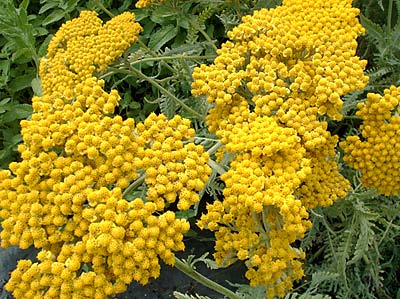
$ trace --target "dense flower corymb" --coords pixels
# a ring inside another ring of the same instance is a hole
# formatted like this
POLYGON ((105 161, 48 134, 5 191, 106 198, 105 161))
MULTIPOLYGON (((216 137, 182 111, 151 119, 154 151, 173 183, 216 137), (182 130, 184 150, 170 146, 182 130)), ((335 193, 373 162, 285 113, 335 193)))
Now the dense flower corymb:
POLYGON ((348 136, 345 141, 340 144, 344 149, 345 155, 344 160, 353 168, 361 171, 361 180, 364 186, 377 189, 379 193, 386 195, 397 195, 400 191, 400 120, 399 115, 400 87, 391 86, 390 88, 384 90, 384 95, 369 93, 365 102, 357 104, 359 109, 356 113, 363 121, 360 128, 362 136, 348 136))
POLYGON ((339 138, 330 134, 326 119, 341 120, 342 95, 364 87, 368 80, 363 71, 367 63, 355 56, 357 44, 356 37, 365 32, 357 18, 359 10, 351 7, 351 1, 321 0, 312 1, 284 0, 280 7, 255 11, 253 15, 243 17, 242 23, 227 34, 230 40, 223 44, 213 64, 200 66, 195 69, 193 75, 192 93, 197 96, 206 96, 208 101, 213 104, 206 119, 209 130, 221 140, 225 150, 232 156, 230 168, 221 178, 226 184, 223 201, 217 201, 207 207, 208 213, 203 215, 197 225, 216 232, 215 257, 218 264, 228 265, 238 259, 245 261, 248 268, 246 275, 252 285, 262 285, 266 287, 267 297, 284 296, 286 290, 291 288, 294 280, 302 277, 301 262, 305 254, 294 245, 295 240, 301 238, 310 226, 307 209, 332 204, 334 200, 345 195, 350 186, 348 181, 341 176, 335 159, 335 147, 339 138))
POLYGON ((33 114, 31 119, 21 122, 23 143, 18 147, 23 161, 10 163, 9 170, 0 171, 0 191, 1 247, 17 245, 24 249, 32 245, 40 249, 36 262, 20 260, 5 287, 17 298, 104 299, 110 295, 123 292, 128 284, 134 280, 146 285, 150 278, 158 278, 160 271, 160 259, 170 265, 174 264, 174 252, 184 249, 183 234, 189 230, 189 222, 177 218, 174 212, 165 210, 165 206, 176 202, 178 209, 187 209, 199 199, 198 191, 202 189, 210 173, 207 154, 202 147, 193 143, 194 131, 190 126, 190 121, 179 116, 169 119, 162 115, 150 114, 141 124, 132 119, 112 115, 120 97, 116 90, 106 91, 104 81, 97 79, 92 72, 102 71, 134 41, 141 29, 131 13, 125 13, 112 19, 103 25, 94 12, 83 11, 79 18, 66 23, 49 44, 48 54, 39 67, 44 95, 32 98, 33 114), (141 187, 141 192, 131 199, 125 195, 131 186, 141 187))

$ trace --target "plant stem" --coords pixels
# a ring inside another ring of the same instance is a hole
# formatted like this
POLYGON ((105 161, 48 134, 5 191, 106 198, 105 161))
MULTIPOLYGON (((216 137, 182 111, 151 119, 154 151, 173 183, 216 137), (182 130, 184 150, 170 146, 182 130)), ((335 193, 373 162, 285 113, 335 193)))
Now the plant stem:
POLYGON ((93 0, 99 8, 105 12, 110 18, 113 18, 114 17, 113 13, 108 10, 101 2, 97 0, 93 0))
MULTIPOLYGON (((159 57, 158 53, 157 53, 149 48, 139 37, 136 42, 147 52, 154 57, 159 57)), ((161 63, 166 67, 172 72, 174 72, 174 70, 170 65, 166 63, 162 60, 161 59, 161 63)))
POLYGON ((176 55, 174 56, 165 56, 149 57, 136 60, 137 61, 130 62, 130 65, 133 65, 138 64, 143 62, 156 61, 170 60, 185 59, 213 59, 217 56, 213 55, 203 55, 205 56, 197 55, 176 55))
POLYGON ((134 181, 123 191, 122 196, 122 197, 126 196, 129 192, 135 189, 141 185, 144 182, 145 178, 145 174, 142 174, 138 179, 134 181))
POLYGON ((221 141, 219 141, 215 143, 207 152, 211 155, 215 153, 222 145, 221 141))
POLYGON ((224 174, 226 171, 225 169, 213 160, 211 159, 208 160, 208 165, 220 175, 224 174))
POLYGON ((388 7, 387 26, 387 30, 388 34, 390 33, 391 29, 392 10, 393 10, 393 0, 389 0, 388 7))
POLYGON ((203 29, 200 28, 198 29, 199 31, 205 38, 210 44, 212 48, 213 48, 216 53, 218 49, 217 47, 216 47, 214 43, 209 36, 203 29))
POLYGON ((240 297, 230 290, 212 280, 209 279, 193 269, 193 268, 176 257, 175 258, 175 267, 179 270, 185 274, 198 282, 203 285, 227 297, 231 299, 240 299, 240 297))
POLYGON ((199 113, 188 106, 174 95, 162 86, 152 78, 147 76, 140 71, 132 67, 130 71, 135 73, 138 77, 145 80, 149 82, 163 93, 169 97, 192 114, 200 119, 204 117, 199 113))
MULTIPOLYGON (((177 55, 175 56, 165 56, 149 57, 141 59, 136 60, 132 62, 129 62, 130 67, 131 66, 139 64, 143 62, 162 61, 167 60, 186 59, 190 59, 194 60, 199 59, 213 59, 217 56, 213 55, 203 55, 205 56, 197 55, 177 55)), ((115 73, 115 71, 109 71, 109 72, 102 74, 100 78, 105 78, 115 73)), ((126 66, 125 62, 124 64, 119 64, 115 66, 115 67, 118 71, 125 68, 126 66)))

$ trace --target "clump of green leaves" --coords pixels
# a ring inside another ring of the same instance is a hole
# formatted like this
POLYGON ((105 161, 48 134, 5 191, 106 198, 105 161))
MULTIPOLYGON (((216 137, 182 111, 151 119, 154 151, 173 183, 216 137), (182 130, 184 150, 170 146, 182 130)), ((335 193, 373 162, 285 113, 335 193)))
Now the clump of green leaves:
POLYGON ((307 252, 306 271, 307 277, 298 289, 305 290, 314 290, 322 294, 330 295, 334 298, 369 298, 373 299, 380 298, 398 298, 398 286, 400 282, 396 272, 400 267, 400 246, 398 242, 400 235, 400 210, 399 197, 389 197, 379 196, 374 190, 364 189, 360 184, 348 194, 346 199, 337 201, 332 207, 312 211, 312 217, 313 227, 302 242, 302 246, 307 252))

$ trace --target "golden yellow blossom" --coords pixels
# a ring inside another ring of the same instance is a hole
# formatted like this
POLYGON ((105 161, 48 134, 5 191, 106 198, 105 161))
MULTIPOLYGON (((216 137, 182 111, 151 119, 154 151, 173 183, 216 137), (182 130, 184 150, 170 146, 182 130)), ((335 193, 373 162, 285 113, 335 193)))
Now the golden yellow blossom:
MULTIPOLYGON (((350 186, 348 181, 341 176, 335 158, 335 149, 338 139, 330 134, 325 118, 341 120, 342 95, 364 87, 369 79, 363 73, 366 63, 355 55, 357 45, 356 38, 365 32, 356 17, 360 10, 351 7, 351 1, 323 0, 312 1, 284 0, 280 7, 255 11, 253 15, 243 17, 242 22, 228 33, 229 40, 222 45, 213 64, 198 66, 193 73, 192 93, 196 96, 204 96, 213 105, 206 118, 207 128, 220 139, 224 150, 232 155, 229 170, 220 177, 225 184, 223 200, 212 203, 197 224, 202 228, 207 228, 215 232, 216 242, 214 255, 218 264, 228 265, 237 259, 244 260, 248 268, 246 275, 252 285, 265 285, 268 297, 284 296, 286 290, 291 289, 293 281, 302 277, 301 262, 305 255, 292 244, 303 235, 310 226, 307 209, 332 204, 334 200, 345 195, 350 186)), ((218 151, 218 157, 224 155, 218 151)))
POLYGON ((184 249, 183 236, 191 227, 185 219, 177 219, 173 212, 164 210, 166 204, 177 202, 178 209, 187 209, 199 200, 198 192, 203 188, 211 171, 207 164, 208 156, 203 147, 193 143, 194 133, 189 120, 177 116, 169 120, 163 115, 150 114, 142 123, 135 123, 135 119, 112 115, 120 97, 116 90, 105 91, 105 83, 94 76, 93 72, 102 71, 136 40, 141 28, 134 20, 133 13, 125 13, 112 19, 103 25, 94 12, 83 11, 79 17, 64 24, 49 44, 48 54, 39 67, 44 95, 32 98, 33 113, 32 118, 21 122, 22 143, 18 148, 23 161, 10 163, 9 170, 0 170, 0 213, 2 230, 0 234, 2 247, 17 245, 24 249, 32 245, 41 250, 38 255, 38 262, 20 261, 5 287, 17 298, 85 298, 104 299, 113 294, 123 292, 133 279, 145 285, 152 278, 158 278, 160 271, 159 260, 171 265, 175 263, 174 252, 184 249), (146 198, 125 199, 131 185, 147 189, 146 198))
POLYGON ((399 174, 400 164, 400 156, 398 146, 400 139, 399 131, 400 127, 399 115, 400 87, 391 86, 389 89, 385 89, 383 95, 373 93, 369 93, 365 102, 357 104, 359 109, 356 113, 363 121, 360 128, 362 136, 349 136, 339 145, 344 148, 345 154, 344 160, 354 169, 360 170, 361 174, 361 181, 364 186, 377 189, 379 193, 386 195, 397 195, 400 191, 400 178, 399 174))

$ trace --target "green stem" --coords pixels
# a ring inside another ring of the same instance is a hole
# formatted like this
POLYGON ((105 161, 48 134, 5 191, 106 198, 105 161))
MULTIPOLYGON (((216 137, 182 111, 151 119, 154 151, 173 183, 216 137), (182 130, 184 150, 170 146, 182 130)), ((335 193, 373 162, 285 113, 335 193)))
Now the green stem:
POLYGON ((315 252, 315 253, 307 258, 307 263, 313 264, 311 263, 314 262, 314 260, 315 260, 323 253, 327 246, 325 245, 321 247, 315 252))
POLYGON ((138 179, 134 181, 123 191, 122 196, 123 197, 127 195, 130 192, 138 187, 144 182, 145 178, 145 174, 142 174, 138 179))
POLYGON ((147 76, 140 71, 134 68, 131 68, 131 72, 134 72, 138 77, 147 81, 157 88, 163 93, 169 97, 192 114, 193 115, 201 119, 203 116, 188 106, 169 91, 162 86, 152 78, 147 76))
POLYGON ((351 119, 360 120, 360 117, 354 115, 350 115, 348 116, 344 116, 343 119, 351 119))
POLYGON ((217 143, 210 148, 207 152, 211 155, 215 153, 222 145, 221 141, 218 141, 217 143))
POLYGON ((221 175, 225 173, 226 171, 225 169, 213 160, 211 159, 208 160, 208 165, 219 174, 221 175))
POLYGON ((150 57, 137 60, 130 63, 130 65, 133 65, 138 64, 144 62, 159 61, 168 60, 187 59, 213 59, 217 56, 213 55, 203 55, 205 56, 197 55, 177 55, 173 56, 164 56, 150 57))
POLYGON ((98 7, 102 10, 111 18, 115 17, 114 16, 114 14, 105 7, 101 2, 97 0, 93 0, 98 7))
POLYGON ((175 256, 175 267, 179 270, 185 274, 198 282, 203 285, 227 297, 231 299, 240 299, 240 297, 230 290, 219 284, 214 281, 207 278, 195 270, 187 264, 183 262, 175 256))
POLYGON ((205 38, 210 44, 212 48, 213 48, 216 53, 218 49, 217 47, 216 47, 214 43, 209 36, 203 29, 199 28, 199 32, 202 33, 202 34, 205 38))
MULTIPOLYGON (((167 56, 149 57, 137 60, 129 63, 130 66, 133 66, 139 64, 143 62, 162 61, 166 60, 187 59, 213 59, 217 56, 213 55, 207 55, 203 56, 197 55, 178 55, 174 56, 167 56)), ((116 69, 118 73, 121 69, 126 69, 126 65, 125 63, 123 64, 119 64, 114 67, 116 68, 107 68, 112 71, 102 74, 103 75, 99 78, 105 78, 117 72, 111 69, 116 69)))
POLYGON ((211 46, 214 50, 216 53, 218 49, 214 43, 211 39, 209 35, 201 28, 200 27, 196 22, 191 22, 191 25, 200 32, 211 46))
MULTIPOLYGON (((152 50, 139 38, 137 41, 140 46, 147 52, 152 56, 155 57, 159 57, 159 54, 152 50)), ((172 72, 174 72, 174 69, 169 65, 162 60, 161 59, 162 64, 166 67, 172 72)))
POLYGON ((387 28, 387 32, 390 33, 391 29, 392 10, 393 10, 393 0, 389 0, 388 9, 388 13, 387 28))

